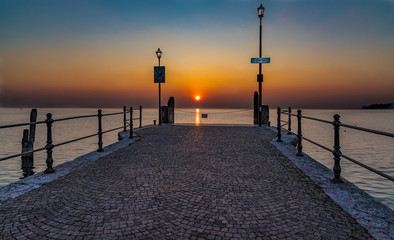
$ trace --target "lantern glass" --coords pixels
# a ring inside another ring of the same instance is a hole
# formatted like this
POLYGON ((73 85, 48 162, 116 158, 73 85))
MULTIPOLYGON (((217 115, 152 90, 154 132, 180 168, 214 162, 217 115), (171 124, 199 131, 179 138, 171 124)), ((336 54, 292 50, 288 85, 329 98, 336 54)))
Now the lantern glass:
POLYGON ((261 19, 263 17, 265 8, 262 6, 262 3, 259 8, 258 6, 258 14, 261 19))
POLYGON ((158 50, 156 52, 157 57, 160 59, 161 58, 162 52, 159 47, 158 50))

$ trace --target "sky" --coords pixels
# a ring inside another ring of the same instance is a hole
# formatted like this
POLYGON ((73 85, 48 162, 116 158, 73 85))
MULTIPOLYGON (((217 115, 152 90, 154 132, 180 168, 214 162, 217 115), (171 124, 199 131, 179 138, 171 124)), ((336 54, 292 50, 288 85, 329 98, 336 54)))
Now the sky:
POLYGON ((271 107, 332 108, 359 108, 364 105, 394 102, 394 0, 161 0, 54 0, 0 0, 0 107, 102 107, 137 106, 158 107, 158 85, 153 82, 153 68, 158 62, 155 52, 159 47, 162 51, 161 65, 166 67, 166 83, 162 84, 162 103, 166 103, 169 97, 174 96, 176 107, 245 108, 253 107, 253 93, 258 90, 257 76, 258 64, 250 64, 250 58, 258 57, 259 39, 259 20, 256 9, 262 3, 265 8, 263 21, 263 57, 271 57, 271 63, 263 65, 264 79, 262 93, 263 103, 271 107), (196 94, 201 97, 200 101, 195 101, 196 94))

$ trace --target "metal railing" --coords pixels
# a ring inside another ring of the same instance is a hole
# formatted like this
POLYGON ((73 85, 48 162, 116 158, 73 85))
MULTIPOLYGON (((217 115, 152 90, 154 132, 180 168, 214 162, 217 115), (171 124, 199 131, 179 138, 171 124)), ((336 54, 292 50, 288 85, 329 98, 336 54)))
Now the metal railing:
MULTIPOLYGON (((0 159, 0 161, 11 159, 17 157, 22 156, 22 158, 30 154, 41 151, 46 150, 47 155, 46 162, 46 167, 45 173, 51 173, 55 172, 53 165, 53 156, 52 158, 53 149, 60 146, 79 141, 96 136, 98 136, 98 147, 97 152, 103 152, 103 134, 118 130, 123 128, 123 132, 127 132, 127 127, 129 127, 130 134, 129 138, 133 138, 133 120, 139 120, 139 127, 142 128, 142 106, 139 107, 139 118, 133 118, 133 109, 131 106, 128 110, 125 105, 122 112, 119 112, 103 114, 102 110, 98 108, 98 113, 93 115, 76 116, 57 119, 53 119, 51 113, 46 114, 46 121, 39 121, 24 123, 5 125, 0 126, 0 129, 19 127, 24 126, 28 126, 42 124, 46 124, 47 128, 47 136, 46 143, 45 147, 40 148, 27 151, 17 154, 9 155, 0 159), (52 124, 58 122, 93 117, 97 117, 98 121, 98 132, 90 135, 81 137, 63 142, 55 144, 53 144, 52 135, 52 124), (115 128, 103 131, 102 124, 102 118, 115 115, 120 115, 123 114, 123 125, 115 128), (127 114, 129 114, 129 118, 127 118, 127 114)), ((32 164, 30 167, 33 168, 32 164)))
POLYGON ((288 134, 297 134, 297 152, 296 156, 304 156, 303 152, 302 139, 303 139, 323 149, 332 153, 334 158, 334 165, 333 169, 334 175, 332 182, 337 183, 341 183, 344 181, 340 178, 341 168, 340 163, 341 157, 350 161, 391 181, 394 181, 394 177, 388 175, 356 160, 343 154, 340 149, 340 136, 339 131, 341 127, 349 128, 361 131, 390 137, 394 137, 394 134, 386 132, 365 128, 344 124, 340 122, 340 115, 336 114, 333 117, 334 121, 329 121, 311 117, 303 116, 301 110, 297 110, 297 114, 292 114, 290 106, 287 110, 282 110, 279 106, 277 109, 277 141, 282 143, 282 135, 281 131, 284 126, 288 125, 288 134), (301 126, 303 118, 328 124, 333 125, 334 129, 334 145, 333 149, 331 149, 303 136, 301 126), (291 117, 297 117, 298 126, 297 133, 291 132, 291 117), (281 114, 288 115, 288 121, 281 120, 281 114), (281 123, 286 122, 283 124, 281 123))

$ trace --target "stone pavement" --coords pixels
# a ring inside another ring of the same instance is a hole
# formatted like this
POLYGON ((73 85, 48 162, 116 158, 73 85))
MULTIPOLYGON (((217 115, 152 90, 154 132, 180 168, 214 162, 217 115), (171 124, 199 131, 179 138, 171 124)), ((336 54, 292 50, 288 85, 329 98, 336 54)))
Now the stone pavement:
POLYGON ((243 127, 159 126, 140 131, 141 140, 42 186, 12 200, 8 200, 0 206, 0 239, 146 239, 372 239, 369 233, 335 203, 315 184, 269 143, 274 136, 273 132, 265 128, 243 127))

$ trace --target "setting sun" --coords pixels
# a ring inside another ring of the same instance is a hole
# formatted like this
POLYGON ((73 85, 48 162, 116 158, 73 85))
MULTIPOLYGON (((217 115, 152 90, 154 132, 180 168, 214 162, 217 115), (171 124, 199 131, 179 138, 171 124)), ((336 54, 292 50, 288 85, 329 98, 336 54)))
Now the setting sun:
POLYGON ((197 101, 201 100, 200 99, 200 96, 196 96, 195 99, 197 101))

